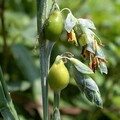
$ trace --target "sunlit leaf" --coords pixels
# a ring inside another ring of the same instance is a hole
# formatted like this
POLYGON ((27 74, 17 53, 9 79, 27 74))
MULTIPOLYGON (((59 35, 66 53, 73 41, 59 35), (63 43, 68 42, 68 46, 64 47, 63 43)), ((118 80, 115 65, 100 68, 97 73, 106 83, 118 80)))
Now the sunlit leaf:
POLYGON ((94 41, 94 35, 90 32, 92 31, 87 28, 84 28, 83 31, 86 36, 87 39, 89 43, 93 41, 94 41))
POLYGON ((88 44, 87 45, 86 50, 92 53, 95 53, 94 42, 95 41, 92 41, 88 44))
POLYGON ((79 17, 78 22, 80 25, 81 26, 85 28, 96 29, 93 22, 91 20, 87 19, 80 18, 79 17))
POLYGON ((73 13, 69 13, 67 16, 67 17, 65 21, 65 29, 69 34, 70 32, 76 24, 76 18, 71 14, 73 13))
POLYGON ((88 30, 94 37, 96 41, 100 44, 102 44, 102 43, 100 39, 92 30, 88 29, 88 30))
POLYGON ((93 74, 93 71, 87 66, 83 63, 77 59, 73 58, 69 58, 70 61, 79 72, 86 74, 93 74))
POLYGON ((86 35, 84 34, 82 34, 80 38, 78 40, 81 46, 84 46, 88 44, 88 40, 86 39, 86 35))
POLYGON ((105 60, 105 56, 101 48, 101 47, 98 46, 96 51, 95 56, 104 60, 105 60))

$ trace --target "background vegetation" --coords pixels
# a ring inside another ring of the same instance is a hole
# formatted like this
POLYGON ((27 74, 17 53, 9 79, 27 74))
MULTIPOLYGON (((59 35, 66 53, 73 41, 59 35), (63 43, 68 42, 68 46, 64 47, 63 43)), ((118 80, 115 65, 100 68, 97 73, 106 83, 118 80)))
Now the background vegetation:
MULTIPOLYGON (((0 65, 4 74, 4 78, 7 83, 10 92, 17 111, 20 117, 20 120, 40 120, 42 107, 41 104, 41 88, 40 84, 39 63, 39 46, 36 45, 37 36, 36 19, 36 0, 4 0, 4 5, 0 3, 0 17, 1 21, 0 28, 0 65)), ((97 29, 97 34, 101 39, 104 44, 104 52, 106 56, 108 69, 109 70, 108 75, 101 75, 98 70, 95 76, 93 76, 97 83, 100 89, 102 98, 104 103, 104 108, 100 109, 93 105, 84 98, 76 86, 72 77, 69 86, 63 90, 61 94, 60 109, 62 117, 62 120, 115 120, 119 120, 120 116, 120 73, 119 75, 120 67, 120 6, 120 1, 118 0, 74 0, 57 0, 61 8, 66 7, 70 8, 76 17, 90 18, 94 22, 97 29)), ((64 30, 61 36, 61 40, 55 45, 52 52, 51 65, 57 55, 63 52, 70 51, 75 54, 76 57, 80 57, 81 53, 78 49, 67 43, 65 31, 64 30)), ((52 109, 53 97, 51 89, 49 90, 50 112, 52 109)))

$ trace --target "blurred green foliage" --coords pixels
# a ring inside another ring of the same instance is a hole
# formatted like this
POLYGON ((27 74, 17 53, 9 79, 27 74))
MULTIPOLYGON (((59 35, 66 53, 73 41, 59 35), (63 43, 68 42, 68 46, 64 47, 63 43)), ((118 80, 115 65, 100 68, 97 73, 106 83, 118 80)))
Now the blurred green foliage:
MULTIPOLYGON (((4 78, 8 85, 9 90, 11 91, 11 95, 17 111, 20 117, 20 120, 40 120, 41 112, 41 91, 39 69, 39 48, 35 49, 36 45, 37 36, 36 19, 36 0, 4 0, 5 4, 4 13, 4 26, 5 30, 3 35, 3 27, 0 23, 0 65, 2 68, 4 74, 4 78)), ((118 0, 74 0, 57 0, 61 8, 67 7, 71 9, 74 15, 79 18, 80 17, 87 18, 91 19, 94 23, 97 29, 96 33, 101 39, 104 45, 104 52, 106 56, 108 68, 108 75, 101 75, 97 70, 96 75, 92 76, 98 85, 100 89, 102 98, 104 103, 104 109, 97 108, 90 103, 81 94, 72 78, 68 87, 63 90, 61 94, 60 108, 62 120, 119 120, 120 116, 120 73, 119 75, 120 67, 120 1, 118 0)), ((51 59, 51 65, 57 55, 62 53, 68 51, 72 52, 76 57, 81 58, 81 48, 71 45, 67 43, 66 34, 64 30, 58 43, 57 42, 53 49, 51 59)), ((53 96, 51 90, 49 90, 49 100, 51 105, 50 108, 51 109, 53 102, 53 96)), ((66 12, 62 13, 65 17, 66 12)))

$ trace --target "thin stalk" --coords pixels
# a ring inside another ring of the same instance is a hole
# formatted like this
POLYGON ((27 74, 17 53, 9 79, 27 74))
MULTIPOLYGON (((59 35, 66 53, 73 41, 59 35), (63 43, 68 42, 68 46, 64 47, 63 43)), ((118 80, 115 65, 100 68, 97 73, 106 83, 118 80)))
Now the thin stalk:
POLYGON ((61 120, 59 109, 59 105, 60 97, 60 91, 56 91, 58 92, 54 92, 54 110, 52 118, 52 120, 61 120))
POLYGON ((60 94, 60 91, 56 91, 58 92, 54 92, 54 110, 56 107, 59 108, 60 94))

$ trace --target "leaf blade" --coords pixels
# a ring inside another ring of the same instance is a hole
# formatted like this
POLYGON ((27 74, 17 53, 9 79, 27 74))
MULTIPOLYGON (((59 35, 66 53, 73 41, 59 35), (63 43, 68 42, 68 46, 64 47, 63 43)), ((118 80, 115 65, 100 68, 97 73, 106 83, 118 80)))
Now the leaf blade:
POLYGON ((76 24, 76 18, 71 14, 73 13, 69 13, 66 18, 65 23, 65 29, 69 34, 70 32, 76 24))
POLYGON ((86 98, 91 102, 95 104, 99 107, 102 108, 103 106, 103 104, 99 89, 97 85, 93 79, 88 76, 83 74, 78 71, 77 70, 74 66, 72 69, 74 70, 72 70, 73 72, 73 76, 78 86, 78 87, 83 94, 85 94, 86 98))
POLYGON ((99 66, 98 66, 100 70, 101 74, 102 73, 108 74, 108 70, 106 65, 105 62, 101 62, 99 66))
POLYGON ((77 59, 73 58, 69 58, 70 61, 76 69, 80 72, 84 74, 93 74, 93 71, 87 66, 83 63, 77 59))
POLYGON ((80 25, 81 26, 84 28, 96 29, 94 24, 91 20, 87 19, 80 18, 79 17, 78 22, 80 25))

